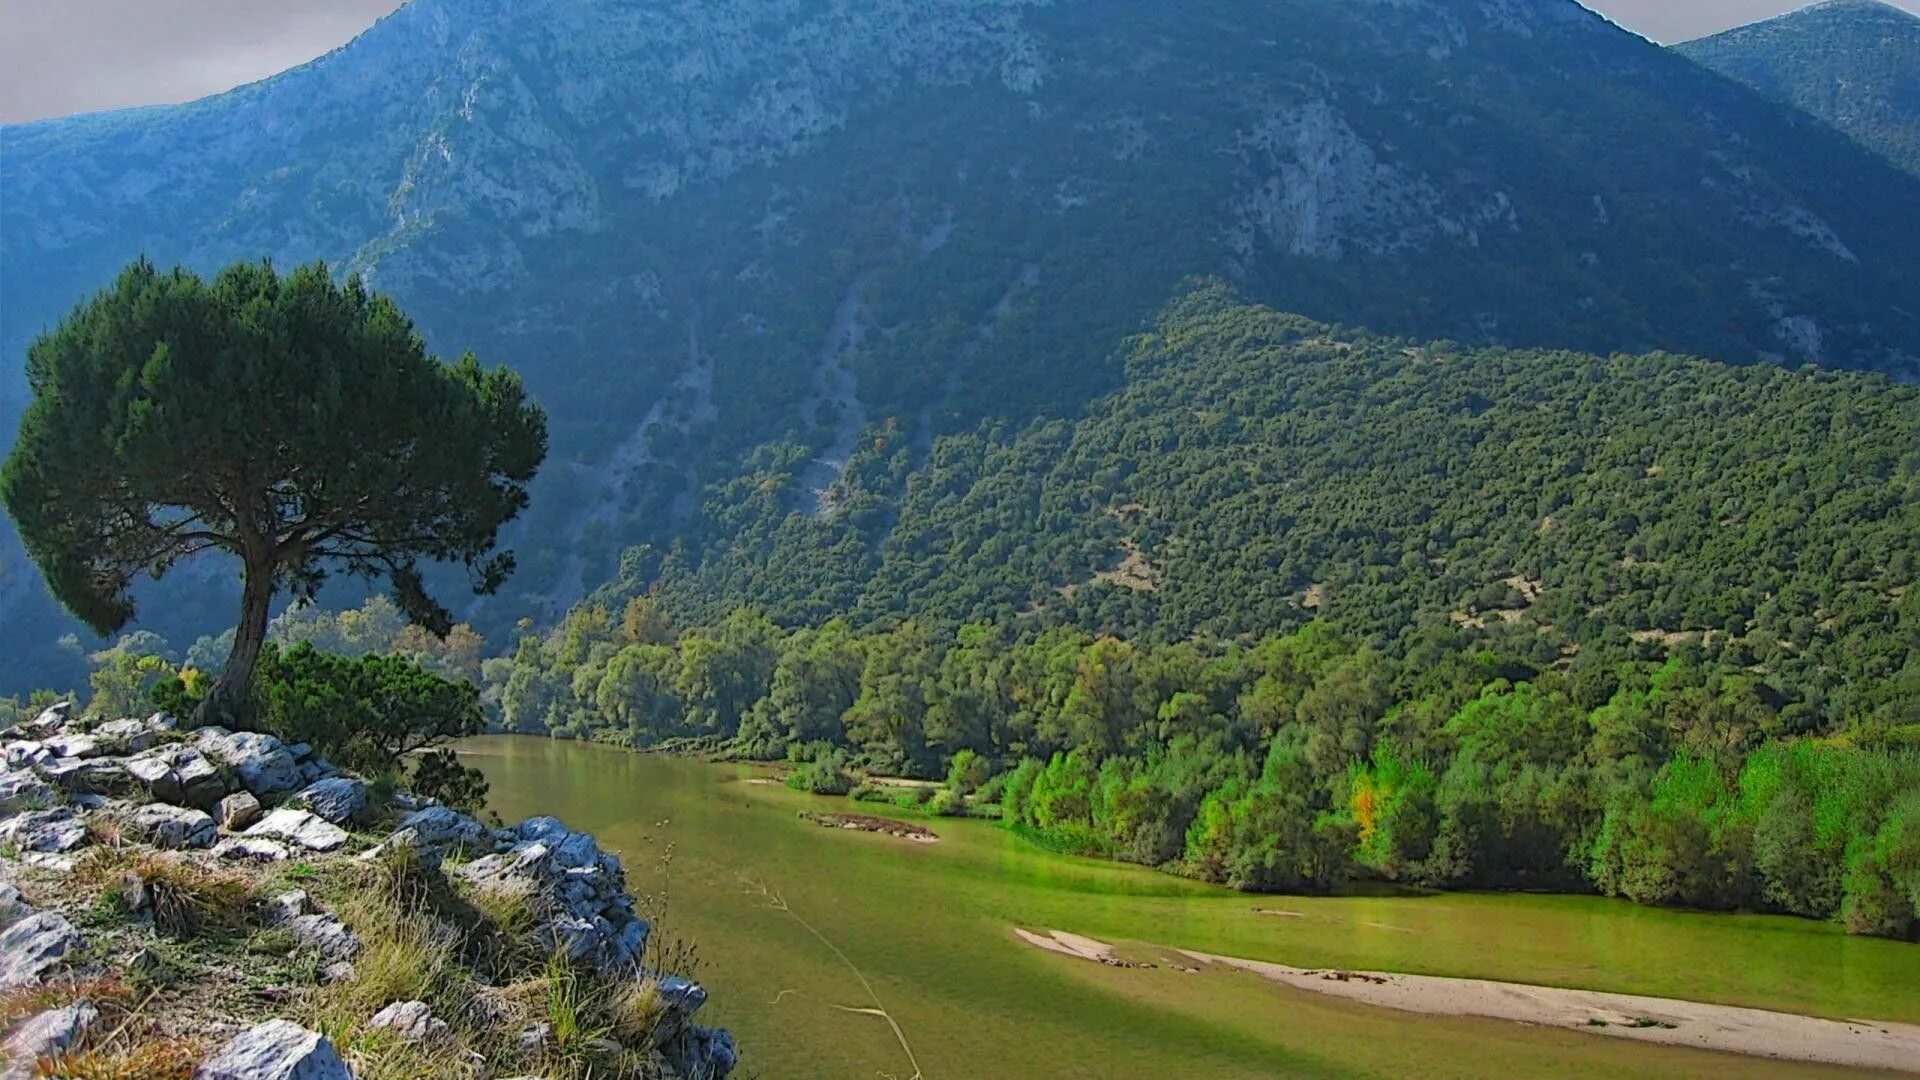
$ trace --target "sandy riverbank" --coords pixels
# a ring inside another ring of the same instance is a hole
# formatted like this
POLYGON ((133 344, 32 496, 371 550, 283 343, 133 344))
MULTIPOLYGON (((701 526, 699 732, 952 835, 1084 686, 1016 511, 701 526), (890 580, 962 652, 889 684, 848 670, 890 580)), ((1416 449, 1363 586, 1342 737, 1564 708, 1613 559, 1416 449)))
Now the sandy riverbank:
MULTIPOLYGON (((1756 1009, 1670 999, 1469 979, 1368 972, 1313 970, 1184 950, 1165 951, 1199 967, 1245 971, 1296 989, 1415 1013, 1488 1018, 1571 1029, 1601 1035, 1794 1061, 1920 1073, 1920 1026, 1863 1020, 1841 1021, 1756 1009)), ((1042 933, 1016 929, 1015 936, 1032 946, 1083 960, 1126 967, 1110 944, 1056 930, 1042 933)))

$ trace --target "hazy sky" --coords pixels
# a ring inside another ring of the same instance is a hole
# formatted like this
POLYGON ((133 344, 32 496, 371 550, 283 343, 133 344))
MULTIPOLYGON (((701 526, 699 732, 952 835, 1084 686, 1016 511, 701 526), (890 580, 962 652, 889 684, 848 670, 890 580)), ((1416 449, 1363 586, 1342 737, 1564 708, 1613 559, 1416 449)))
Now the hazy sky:
MULTIPOLYGON (((0 122, 26 120, 105 108, 186 100, 265 76, 313 58, 345 42, 399 4, 399 0, 0 0, 0 122)), ((1801 7, 1801 0, 1588 0, 1589 4, 1625 26, 1658 41, 1680 41, 1801 7)), ((1920 14, 1920 0, 1892 0, 1899 6, 1920 14)))

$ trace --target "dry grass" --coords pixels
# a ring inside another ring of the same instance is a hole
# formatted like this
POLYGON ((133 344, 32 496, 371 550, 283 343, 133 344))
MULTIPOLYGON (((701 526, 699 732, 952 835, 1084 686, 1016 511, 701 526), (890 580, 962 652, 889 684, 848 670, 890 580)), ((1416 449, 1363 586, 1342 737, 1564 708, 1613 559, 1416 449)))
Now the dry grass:
POLYGON ((199 1064, 209 1051, 209 1046, 197 1040, 156 1040, 122 1048, 87 1050, 40 1060, 33 1075, 51 1080, 191 1080, 199 1064))
POLYGON ((156 932, 182 940, 208 933, 233 931, 244 925, 251 879, 239 872, 208 866, 184 856, 149 850, 103 847, 92 849, 75 865, 75 883, 118 898, 128 911, 149 911, 156 932))
POLYGON ((82 1000, 89 1001, 104 1012, 117 1007, 123 1007, 133 999, 135 992, 114 974, 95 978, 55 982, 42 985, 20 987, 0 992, 0 1031, 9 1028, 21 1020, 47 1010, 61 1008, 82 1000))

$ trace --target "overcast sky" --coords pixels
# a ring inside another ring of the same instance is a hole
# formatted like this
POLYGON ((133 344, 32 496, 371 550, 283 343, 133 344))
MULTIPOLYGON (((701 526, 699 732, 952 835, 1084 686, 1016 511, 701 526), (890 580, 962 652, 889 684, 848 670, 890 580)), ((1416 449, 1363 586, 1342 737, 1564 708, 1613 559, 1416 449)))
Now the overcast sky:
MULTIPOLYGON (((313 58, 345 42, 396 6, 401 0, 0 0, 0 123, 116 107, 187 100, 269 75, 313 58)), ((1660 42, 1681 41, 1801 7, 1801 0, 1587 0, 1618 23, 1660 42)), ((1899 6, 1920 14, 1920 0, 1892 0, 1899 6)))

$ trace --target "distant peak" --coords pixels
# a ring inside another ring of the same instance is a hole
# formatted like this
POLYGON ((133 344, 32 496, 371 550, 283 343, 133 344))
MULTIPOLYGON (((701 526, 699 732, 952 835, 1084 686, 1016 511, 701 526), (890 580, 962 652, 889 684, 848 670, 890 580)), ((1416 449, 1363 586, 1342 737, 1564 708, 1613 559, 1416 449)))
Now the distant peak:
POLYGON ((1843 13, 1874 17, 1891 17, 1907 21, 1920 22, 1920 16, 1882 0, 1823 0, 1808 7, 1780 16, 1781 19, 1791 19, 1797 16, 1821 13, 1843 13))

